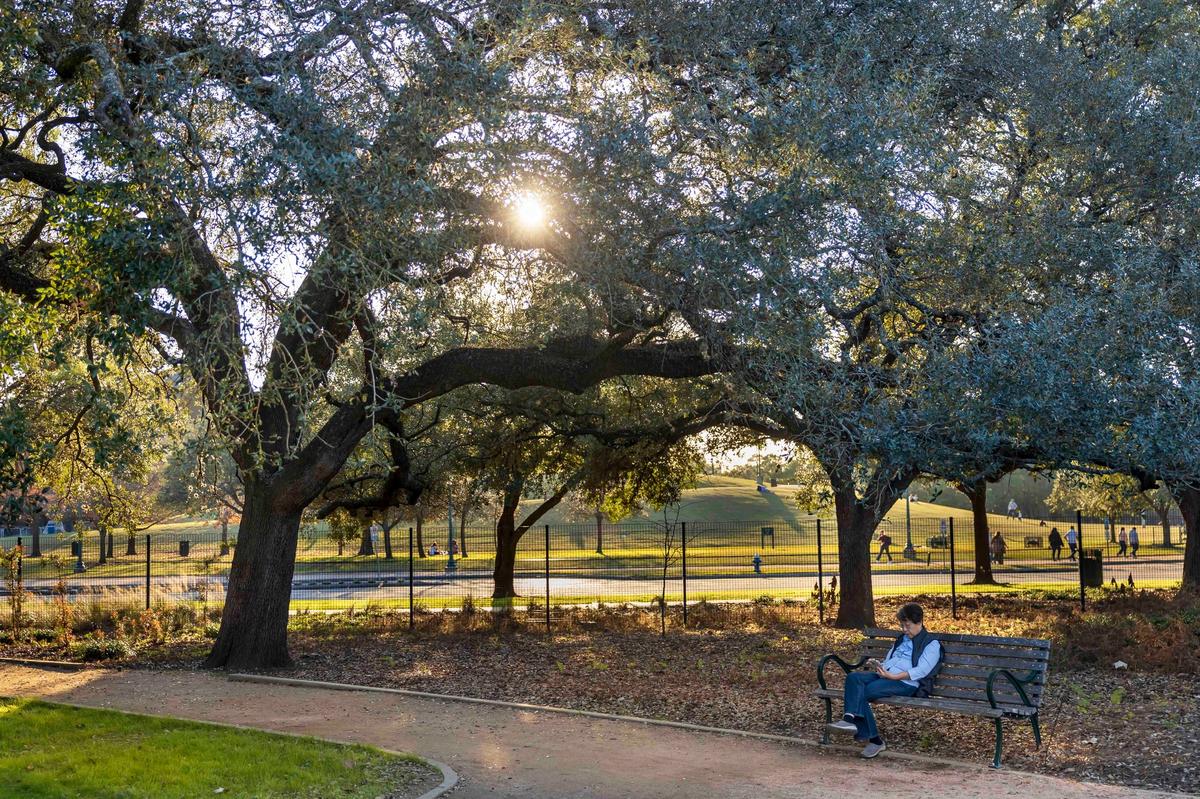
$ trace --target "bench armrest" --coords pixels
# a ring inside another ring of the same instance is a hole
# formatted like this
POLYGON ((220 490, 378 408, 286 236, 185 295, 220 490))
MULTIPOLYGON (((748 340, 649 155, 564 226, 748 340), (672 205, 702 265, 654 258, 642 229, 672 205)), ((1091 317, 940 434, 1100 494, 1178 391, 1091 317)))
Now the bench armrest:
POLYGON ((986 695, 992 708, 998 708, 994 695, 994 684, 997 678, 1002 677, 1008 680, 1013 686, 1026 706, 1034 707, 1025 690, 1024 686, 1036 680, 1038 674, 1037 670, 1030 671, 1026 677, 1022 678, 1016 676, 1007 669, 995 669, 989 675, 986 686, 986 695))
POLYGON ((831 661, 835 662, 847 674, 865 664, 868 658, 865 656, 861 657, 858 661, 852 664, 847 662, 839 656, 831 653, 823 656, 819 661, 817 665, 817 678, 820 689, 826 689, 827 687, 824 673, 826 665, 831 661))

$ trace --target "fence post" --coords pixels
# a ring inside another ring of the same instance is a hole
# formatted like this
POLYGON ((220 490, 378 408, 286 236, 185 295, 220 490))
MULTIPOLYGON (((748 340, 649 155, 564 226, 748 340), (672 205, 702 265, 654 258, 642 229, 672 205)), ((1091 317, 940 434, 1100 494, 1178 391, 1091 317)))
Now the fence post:
POLYGON ((1080 599, 1080 604, 1081 612, 1086 610, 1086 595, 1084 581, 1084 571, 1083 567, 1084 553, 1082 530, 1082 514, 1081 510, 1076 510, 1076 529, 1078 545, 1077 560, 1079 575, 1080 599))
POLYGON ((550 527, 547 523, 545 526, 545 581, 545 623, 547 635, 551 632, 550 608, 550 527))
POLYGON ((411 632, 414 628, 415 623, 414 614, 414 547, 413 528, 409 527, 408 534, 408 582, 409 628, 411 632))
POLYGON ((824 602, 823 565, 821 521, 819 517, 816 522, 817 556, 818 584, 817 582, 818 599, 819 623, 823 625, 824 621, 824 602))
POLYGON ((683 604, 682 619, 683 625, 686 629, 687 623, 687 533, 686 522, 681 522, 682 562, 682 600, 683 604))
POLYGON ((150 610, 151 606, 151 536, 147 533, 146 538, 145 584, 145 606, 146 610, 150 610))
POLYGON ((948 520, 950 568, 952 599, 952 617, 957 620, 956 568, 955 553, 954 521, 952 516, 948 520))

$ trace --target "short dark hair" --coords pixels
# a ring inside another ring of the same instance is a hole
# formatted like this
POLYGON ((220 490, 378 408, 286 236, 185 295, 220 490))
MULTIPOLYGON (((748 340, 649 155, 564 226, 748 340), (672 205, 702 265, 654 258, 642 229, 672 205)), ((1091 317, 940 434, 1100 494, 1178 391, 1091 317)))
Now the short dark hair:
POLYGON ((900 622, 907 621, 916 624, 922 624, 924 615, 923 608, 918 603, 906 603, 897 611, 897 618, 900 622))

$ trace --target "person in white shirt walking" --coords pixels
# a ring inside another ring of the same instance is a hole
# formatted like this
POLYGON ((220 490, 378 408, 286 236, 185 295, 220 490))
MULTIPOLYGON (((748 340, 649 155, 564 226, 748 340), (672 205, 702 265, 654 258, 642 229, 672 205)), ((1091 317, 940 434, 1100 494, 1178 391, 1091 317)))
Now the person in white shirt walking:
POLYGON ((1078 534, 1073 526, 1068 529, 1066 536, 1066 542, 1069 548, 1069 555, 1068 560, 1076 561, 1076 556, 1078 549, 1079 541, 1078 534))

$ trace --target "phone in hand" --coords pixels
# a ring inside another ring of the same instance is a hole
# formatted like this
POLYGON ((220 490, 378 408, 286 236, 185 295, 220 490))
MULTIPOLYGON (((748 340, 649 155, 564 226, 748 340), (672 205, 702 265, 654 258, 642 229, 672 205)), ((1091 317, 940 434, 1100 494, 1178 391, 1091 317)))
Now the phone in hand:
POLYGON ((865 664, 868 669, 873 672, 878 670, 883 667, 881 661, 876 658, 869 658, 865 664))

